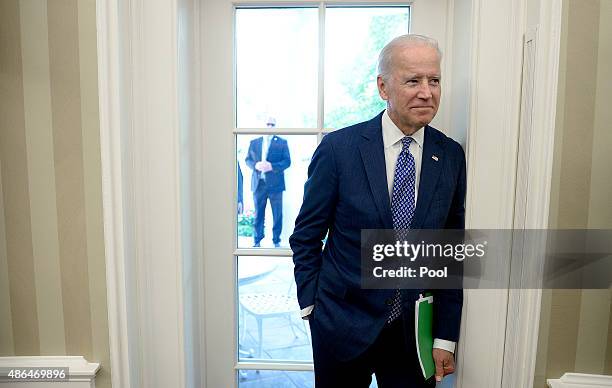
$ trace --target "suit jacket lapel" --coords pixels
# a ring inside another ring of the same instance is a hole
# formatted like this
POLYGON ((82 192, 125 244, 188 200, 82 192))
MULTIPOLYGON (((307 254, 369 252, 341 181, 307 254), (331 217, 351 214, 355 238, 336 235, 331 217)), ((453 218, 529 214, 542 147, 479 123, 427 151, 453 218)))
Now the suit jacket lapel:
POLYGON ((362 134, 363 140, 359 147, 362 160, 373 197, 384 227, 389 230, 393 228, 386 174, 386 169, 382 136, 381 113, 369 122, 362 134))
POLYGON ((416 229, 421 228, 425 219, 426 213, 429 208, 441 170, 444 156, 444 150, 441 146, 441 141, 431 129, 428 125, 425 129, 421 169, 417 202, 411 228, 416 229))

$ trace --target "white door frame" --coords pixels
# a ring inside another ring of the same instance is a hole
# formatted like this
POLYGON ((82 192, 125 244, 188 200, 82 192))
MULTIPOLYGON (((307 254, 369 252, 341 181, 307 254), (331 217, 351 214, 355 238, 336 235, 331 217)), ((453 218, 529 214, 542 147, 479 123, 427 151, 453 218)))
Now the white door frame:
MULTIPOLYGON (((507 229, 512 228, 518 130, 520 103, 520 88, 522 57, 522 35, 525 24, 524 1, 506 1, 472 0, 471 5, 471 37, 470 118, 467 149, 468 187, 466 202, 466 228, 507 229)), ((508 290, 465 290, 462 326, 458 352, 458 387, 501 387, 508 297, 508 290)))
MULTIPOLYGON (((532 111, 522 113, 531 114, 532 120, 531 143, 527 146, 536 152, 530 152, 526 163, 529 167, 525 179, 527 188, 526 192, 524 229, 546 229, 549 225, 549 209, 551 188, 555 132, 562 20, 562 0, 542 0, 540 4, 540 18, 537 30, 531 36, 529 31, 525 38, 535 40, 536 49, 533 78, 534 82, 532 111)), ((506 345, 503 368, 503 387, 509 388, 530 386, 534 380, 540 318, 542 289, 512 289, 509 293, 507 326, 505 340, 506 345)), ((526 261, 516 270, 526 274, 541 273, 539 261, 526 261)))
MULTIPOLYGON (((504 2, 473 0, 473 30, 472 79, 471 121, 468 136, 468 179, 467 220, 469 228, 509 228, 513 226, 520 113, 523 39, 526 29, 526 1, 504 2)), ((529 387, 533 382, 537 343, 541 290, 471 290, 467 292, 460 348, 459 382, 462 387, 482 386, 501 387, 529 387), (487 305, 487 311, 474 309, 475 305, 487 305)), ((530 154, 525 228, 547 228, 555 124, 561 15, 561 0, 540 0, 538 33, 536 37, 535 82, 533 101, 531 149, 539 150, 530 154)), ((519 271, 532 271, 533 267, 522 267, 519 271)))
MULTIPOLYGON (((220 219, 214 214, 232 214, 234 205, 226 193, 234 193, 233 163, 211 163, 234 153, 233 135, 215 136, 220 128, 233 128, 233 78, 219 77, 219 69, 233 69, 232 29, 225 24, 231 16, 231 4, 224 0, 169 0, 97 1, 100 116, 109 328, 113 385, 123 387, 231 386, 225 379, 234 365, 235 327, 219 318, 235 316, 232 292, 226 296, 211 291, 226 288, 220 283, 234 280, 235 269, 232 260, 232 219, 220 219), (185 172, 202 179, 184 183, 185 172), (217 57, 207 57, 210 52, 226 53, 217 57), (195 214, 190 222, 185 221, 186 213, 195 214), (191 151, 188 161, 183 155, 191 151)), ((457 0, 471 3, 470 37, 470 119, 468 137, 468 227, 512 227, 514 196, 520 91, 522 39, 525 21, 525 1, 483 0, 457 0)), ((533 327, 519 325, 507 332, 506 310, 508 302, 519 296, 517 312, 539 308, 538 292, 523 297, 500 291, 467 291, 459 354, 458 386, 501 387, 502 381, 528 382, 533 369, 508 370, 504 368, 504 342, 533 331, 533 327)), ((541 92, 534 98, 534 127, 541 128, 533 141, 550 151, 534 164, 533 176, 543 185, 533 190, 535 225, 547 214, 552 136, 556 98, 554 65, 558 24, 553 12, 561 0, 541 0, 541 29, 537 67, 541 92)), ((529 365, 535 357, 534 338, 513 352, 524 355, 529 365)), ((451 15, 452 7, 444 0, 438 0, 451 15)), ((461 28, 455 19, 453 29, 461 28)))

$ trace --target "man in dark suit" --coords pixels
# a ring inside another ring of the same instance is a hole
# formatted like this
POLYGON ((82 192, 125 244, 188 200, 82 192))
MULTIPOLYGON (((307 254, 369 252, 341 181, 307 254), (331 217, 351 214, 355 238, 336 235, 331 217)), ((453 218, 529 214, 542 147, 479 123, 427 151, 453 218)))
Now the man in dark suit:
MULTIPOLYGON (((273 236, 272 240, 275 247, 280 247, 280 237, 282 230, 282 194, 285 189, 284 170, 290 166, 291 162, 287 141, 277 135, 265 135, 251 141, 245 162, 253 170, 251 180, 255 209, 254 234, 254 247, 259 247, 264 235, 265 208, 269 199, 273 216, 273 236)), ((271 128, 276 126, 274 118, 269 118, 266 125, 271 128)))
POLYGON ((374 372, 380 388, 431 387, 446 374, 454 372, 454 352, 459 333, 463 294, 461 290, 434 290, 433 356, 436 366, 435 379, 425 380, 419 367, 414 336, 414 316, 415 302, 424 290, 362 289, 360 285, 360 229, 464 229, 465 154, 459 144, 428 125, 436 114, 440 98, 440 52, 435 40, 419 35, 406 35, 394 39, 380 53, 377 83, 380 95, 387 103, 387 109, 373 119, 327 134, 316 150, 309 167, 303 202, 290 243, 293 253, 298 298, 303 317, 310 320, 316 388, 338 387, 367 388, 374 372), (324 248, 322 242, 327 234, 324 248))

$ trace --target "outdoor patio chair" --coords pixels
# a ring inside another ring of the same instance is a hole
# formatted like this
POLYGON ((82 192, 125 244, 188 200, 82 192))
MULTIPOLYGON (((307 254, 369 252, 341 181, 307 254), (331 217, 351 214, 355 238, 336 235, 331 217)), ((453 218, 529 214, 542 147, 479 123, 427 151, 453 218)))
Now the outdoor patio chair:
POLYGON ((292 282, 287 293, 261 292, 241 294, 239 298, 240 305, 242 312, 241 322, 242 326, 241 338, 243 338, 246 331, 246 314, 252 315, 256 319, 258 333, 257 358, 261 358, 263 339, 263 320, 271 318, 279 318, 287 320, 295 338, 299 338, 295 330, 295 328, 304 333, 310 344, 310 337, 307 330, 305 320, 301 320, 302 329, 295 322, 294 317, 299 315, 300 309, 294 289, 294 282, 292 282))

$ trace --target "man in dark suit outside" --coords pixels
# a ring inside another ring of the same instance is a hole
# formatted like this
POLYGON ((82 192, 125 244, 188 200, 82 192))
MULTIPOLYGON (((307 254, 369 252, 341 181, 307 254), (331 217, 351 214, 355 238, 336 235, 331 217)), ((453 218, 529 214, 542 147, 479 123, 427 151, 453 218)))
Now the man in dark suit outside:
POLYGON ((303 317, 310 320, 316 388, 337 387, 367 388, 374 373, 380 388, 431 387, 445 375, 454 372, 454 351, 459 334, 463 295, 462 290, 431 290, 434 296, 433 355, 436 367, 435 377, 425 381, 418 363, 414 334, 414 305, 422 290, 364 289, 360 288, 360 229, 463 229, 466 185, 465 155, 460 145, 429 125, 437 112, 441 94, 440 53, 436 40, 418 35, 405 35, 392 40, 380 53, 377 83, 380 96, 387 102, 387 109, 373 119, 327 134, 315 152, 309 167, 303 202, 290 242, 293 253, 298 298, 303 317), (324 248, 322 241, 328 234, 324 248))
MULTIPOLYGON (((287 141, 276 135, 265 135, 251 141, 249 147, 247 156, 245 160, 247 165, 253 170, 251 180, 251 189, 253 194, 255 209, 254 234, 254 247, 260 247, 260 243, 264 236, 265 208, 269 199, 273 216, 272 240, 275 248, 280 246, 280 237, 282 230, 282 199, 285 189, 284 170, 290 166, 291 162, 287 141)), ((267 127, 272 128, 276 125, 274 118, 268 118, 267 127)))

